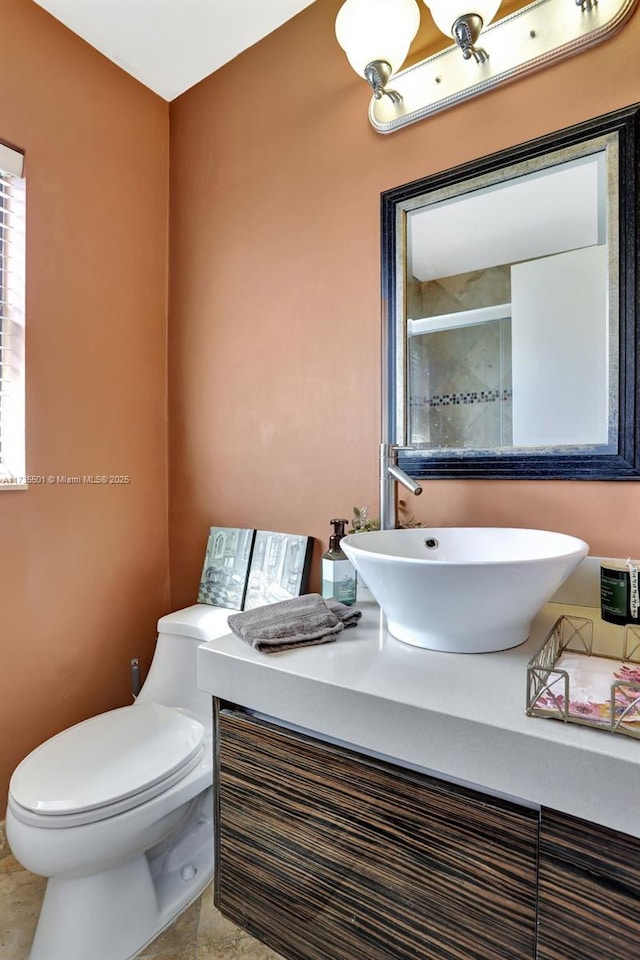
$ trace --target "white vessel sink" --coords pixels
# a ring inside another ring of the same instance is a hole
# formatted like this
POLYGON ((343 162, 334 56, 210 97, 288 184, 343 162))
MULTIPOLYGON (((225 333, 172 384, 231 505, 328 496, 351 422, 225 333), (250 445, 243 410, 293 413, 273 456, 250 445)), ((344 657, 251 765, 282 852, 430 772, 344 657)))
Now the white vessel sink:
POLYGON ((387 617, 387 628, 394 637, 407 643, 439 651, 462 653, 491 652, 517 646, 528 638, 531 621, 588 552, 588 544, 573 536, 541 530, 510 528, 468 528, 442 527, 368 532, 349 535, 341 541, 341 547, 354 565, 387 617))

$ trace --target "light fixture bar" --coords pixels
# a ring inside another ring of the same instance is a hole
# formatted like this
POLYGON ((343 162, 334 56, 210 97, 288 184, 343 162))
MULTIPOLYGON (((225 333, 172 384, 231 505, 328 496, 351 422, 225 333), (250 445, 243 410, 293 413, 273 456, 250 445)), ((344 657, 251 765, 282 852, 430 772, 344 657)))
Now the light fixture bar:
POLYGON ((633 12, 640 0, 588 0, 537 0, 529 5, 482 30, 482 42, 490 57, 482 63, 462 59, 458 45, 453 46, 391 77, 393 86, 402 99, 397 102, 388 97, 372 99, 369 108, 369 120, 376 131, 387 134, 486 91, 504 82, 515 79, 582 51, 610 37, 620 29, 633 12))

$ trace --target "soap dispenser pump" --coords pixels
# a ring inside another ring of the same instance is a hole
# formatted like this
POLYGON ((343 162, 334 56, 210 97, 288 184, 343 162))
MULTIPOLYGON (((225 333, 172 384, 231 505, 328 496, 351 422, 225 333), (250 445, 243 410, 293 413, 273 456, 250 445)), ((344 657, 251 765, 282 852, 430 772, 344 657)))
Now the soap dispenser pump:
POLYGON ((330 535, 329 548, 322 556, 322 598, 333 598, 347 605, 353 605, 356 601, 356 593, 357 583, 355 569, 340 547, 340 542, 345 535, 345 527, 348 521, 344 519, 334 519, 330 521, 334 532, 330 535))

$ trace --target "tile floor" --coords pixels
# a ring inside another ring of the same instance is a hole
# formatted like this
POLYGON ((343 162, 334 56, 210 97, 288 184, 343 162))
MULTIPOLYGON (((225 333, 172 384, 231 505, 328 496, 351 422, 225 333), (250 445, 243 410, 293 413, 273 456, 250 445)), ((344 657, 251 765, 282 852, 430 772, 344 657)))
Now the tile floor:
MULTIPOLYGON (((224 918, 214 907, 211 887, 208 887, 197 901, 188 908, 174 923, 139 955, 140 960, 283 960, 280 956, 249 936, 242 930, 224 918)), ((27 960, 32 939, 35 929, 46 881, 24 870, 11 854, 0 825, 0 960, 27 960)))

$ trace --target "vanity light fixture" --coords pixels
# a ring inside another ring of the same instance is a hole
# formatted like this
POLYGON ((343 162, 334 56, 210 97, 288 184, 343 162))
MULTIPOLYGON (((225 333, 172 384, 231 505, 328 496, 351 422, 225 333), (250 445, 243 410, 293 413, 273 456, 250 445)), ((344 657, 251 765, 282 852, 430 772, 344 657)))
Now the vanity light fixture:
POLYGON ((494 21, 502 0, 424 0, 438 29, 455 40, 455 44, 406 69, 400 70, 419 27, 420 10, 416 0, 346 0, 336 18, 336 37, 354 70, 368 81, 373 93, 369 108, 369 120, 379 133, 389 133, 493 88, 498 85, 580 52, 610 37, 622 27, 637 6, 639 0, 535 0, 508 16, 494 21), (477 46, 482 35, 483 47, 477 46))
POLYGON ((476 63, 484 63, 490 57, 484 49, 475 47, 483 28, 488 26, 494 18, 501 4, 501 0, 444 0, 424 0, 430 11, 435 24, 444 34, 453 38, 462 51, 464 60, 473 57, 476 63))
POLYGON ((397 72, 406 58, 410 46, 418 30, 420 19, 419 8, 414 0, 346 0, 338 14, 335 27, 338 42, 345 52, 350 63, 356 73, 365 78, 373 90, 375 100, 385 95, 394 103, 399 103, 403 97, 395 91, 386 89, 386 84, 392 75, 397 72))

